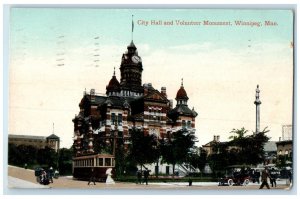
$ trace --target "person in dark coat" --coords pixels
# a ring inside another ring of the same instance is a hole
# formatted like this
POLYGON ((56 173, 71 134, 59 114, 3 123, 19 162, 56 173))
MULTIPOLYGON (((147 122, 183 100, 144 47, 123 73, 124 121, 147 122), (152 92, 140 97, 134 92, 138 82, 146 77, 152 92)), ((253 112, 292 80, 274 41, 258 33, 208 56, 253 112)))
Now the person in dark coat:
POLYGON ((270 172, 270 183, 272 187, 275 186, 276 188, 276 180, 277 174, 274 168, 272 168, 270 172))
POLYGON ((143 171, 139 170, 137 172, 137 184, 141 184, 142 182, 142 172, 143 171))
POLYGON ((292 183, 292 173, 289 169, 288 174, 289 182, 292 183))
POLYGON ((148 184, 148 180, 150 169, 149 171, 146 167, 146 170, 142 173, 144 173, 144 181, 146 184, 147 186, 148 184))
POLYGON ((48 177, 50 182, 53 183, 53 178, 54 172, 52 167, 50 167, 48 173, 49 177, 48 177))
POLYGON ((269 172, 268 171, 266 167, 262 172, 261 179, 262 183, 259 189, 261 189, 265 186, 267 186, 267 189, 270 189, 268 182, 268 178, 270 178, 269 172))
POLYGON ((88 184, 89 186, 91 182, 95 183, 93 184, 96 185, 95 180, 95 173, 94 168, 91 168, 91 172, 90 177, 88 184))
POLYGON ((260 181, 260 174, 259 170, 256 170, 254 174, 255 175, 255 179, 259 185, 260 181))

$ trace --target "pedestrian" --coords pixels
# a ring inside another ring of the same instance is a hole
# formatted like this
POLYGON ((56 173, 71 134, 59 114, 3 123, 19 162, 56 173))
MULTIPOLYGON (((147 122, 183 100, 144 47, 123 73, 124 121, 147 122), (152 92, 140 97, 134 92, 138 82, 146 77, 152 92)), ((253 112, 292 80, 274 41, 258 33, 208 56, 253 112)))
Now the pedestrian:
POLYGON ((48 172, 49 178, 49 180, 52 184, 53 182, 53 180, 54 172, 52 167, 50 167, 48 172))
POLYGON ((95 183, 93 184, 96 185, 95 180, 95 173, 94 168, 91 168, 90 178, 88 184, 89 186, 91 182, 95 183))
POLYGON ((276 188, 276 181, 277 173, 273 167, 270 172, 270 183, 272 187, 275 186, 276 188))
POLYGON ((40 184, 47 185, 50 183, 49 180, 48 176, 46 175, 48 175, 45 170, 42 170, 41 175, 41 179, 40 184))
POLYGON ((144 181, 146 184, 147 186, 148 184, 148 180, 150 169, 149 171, 147 167, 146 170, 144 170, 143 174, 144 172, 144 181))
POLYGON ((291 170, 288 170, 288 174, 289 182, 292 183, 292 174, 291 170))
POLYGON ((26 170, 28 166, 27 167, 27 163, 26 164, 25 162, 24 167, 26 170))
POLYGON ((137 184, 141 184, 142 182, 142 172, 143 171, 139 170, 137 172, 137 184))
POLYGON ((255 179, 259 185, 260 183, 260 171, 259 170, 255 170, 255 175, 254 173, 255 177, 255 179))
POLYGON ((268 182, 268 178, 270 178, 269 172, 268 171, 266 167, 262 172, 261 179, 262 183, 259 189, 261 189, 265 186, 267 186, 267 189, 270 189, 268 182))

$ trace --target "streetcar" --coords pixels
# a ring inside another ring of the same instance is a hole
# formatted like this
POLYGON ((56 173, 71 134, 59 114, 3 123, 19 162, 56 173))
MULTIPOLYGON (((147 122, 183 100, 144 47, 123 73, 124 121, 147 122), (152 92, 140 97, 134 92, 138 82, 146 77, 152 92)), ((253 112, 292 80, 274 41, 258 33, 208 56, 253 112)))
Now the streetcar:
POLYGON ((90 155, 80 156, 73 158, 73 171, 72 169, 73 174, 73 178, 79 180, 89 180, 92 174, 94 176, 96 180, 97 181, 105 181, 107 177, 106 171, 111 168, 112 170, 112 178, 114 175, 115 159, 114 155, 108 154, 93 154, 95 155, 90 155))

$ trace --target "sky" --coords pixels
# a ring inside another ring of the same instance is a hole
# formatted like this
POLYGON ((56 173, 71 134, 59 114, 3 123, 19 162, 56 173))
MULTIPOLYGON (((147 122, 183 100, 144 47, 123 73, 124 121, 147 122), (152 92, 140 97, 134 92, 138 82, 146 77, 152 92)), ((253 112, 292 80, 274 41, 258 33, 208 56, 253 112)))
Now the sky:
POLYGON ((53 133, 61 137, 61 147, 70 147, 73 142, 73 125, 72 120, 79 111, 78 105, 83 95, 84 90, 96 89, 96 93, 106 93, 105 89, 116 66, 116 77, 120 80, 119 68, 122 56, 131 40, 132 34, 132 14, 134 23, 133 39, 143 63, 142 83, 151 83, 158 91, 164 85, 167 89, 168 98, 174 101, 183 77, 183 84, 189 98, 188 104, 190 108, 194 107, 198 114, 196 121, 196 134, 199 141, 196 145, 200 146, 212 140, 214 135, 220 135, 220 141, 227 141, 231 130, 244 127, 249 131, 248 136, 255 130, 255 90, 258 83, 260 88, 261 110, 261 129, 268 126, 270 139, 276 141, 282 136, 281 129, 284 124, 292 124, 293 74, 293 49, 290 44, 293 40, 293 13, 288 10, 255 10, 195 9, 122 9, 36 8, 11 8, 9 23, 9 104, 8 115, 9 123, 8 130, 10 134, 18 134, 47 136, 53 133), (210 26, 198 25, 176 25, 175 20, 204 22, 203 21, 231 22, 231 26, 214 25, 210 26), (145 25, 141 22, 150 20, 173 21, 173 25, 145 25), (262 26, 235 26, 235 20, 236 21, 261 22, 262 26), (276 26, 264 26, 265 21, 277 22, 276 26))

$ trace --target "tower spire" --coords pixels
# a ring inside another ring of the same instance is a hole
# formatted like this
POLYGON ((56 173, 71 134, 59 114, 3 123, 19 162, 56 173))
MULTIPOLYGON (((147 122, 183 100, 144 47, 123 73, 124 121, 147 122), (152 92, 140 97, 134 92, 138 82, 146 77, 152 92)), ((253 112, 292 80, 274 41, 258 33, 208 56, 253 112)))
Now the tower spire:
POLYGON ((134 25, 133 16, 135 15, 132 15, 132 29, 131 38, 133 42, 133 35, 134 25))
POLYGON ((113 76, 115 76, 115 66, 114 69, 113 76))
POLYGON ((54 135, 54 122, 53 125, 53 132, 52 132, 54 135))
POLYGON ((183 78, 181 78, 181 87, 183 87, 183 78))

